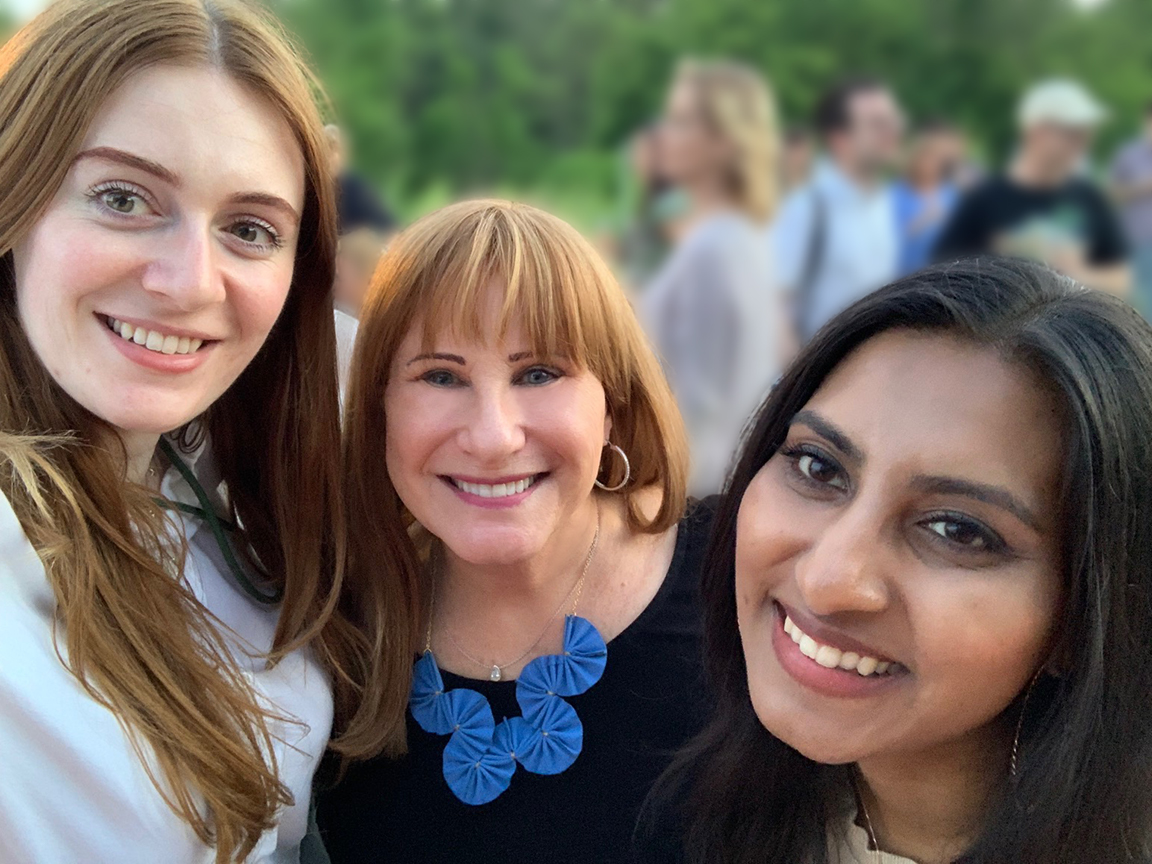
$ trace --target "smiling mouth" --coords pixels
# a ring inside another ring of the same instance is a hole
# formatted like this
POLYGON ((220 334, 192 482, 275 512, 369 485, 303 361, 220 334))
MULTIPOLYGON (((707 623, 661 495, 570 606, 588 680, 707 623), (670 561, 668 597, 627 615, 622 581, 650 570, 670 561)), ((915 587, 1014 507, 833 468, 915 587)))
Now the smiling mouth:
POLYGON ((206 343, 201 339, 169 334, 132 325, 109 316, 104 316, 106 327, 126 341, 132 342, 156 353, 171 355, 175 354, 184 355, 195 353, 206 343))
POLYGON ((801 654, 824 668, 854 672, 861 677, 880 676, 890 676, 906 669, 901 664, 884 660, 850 651, 844 651, 829 645, 822 644, 801 631, 789 616, 785 616, 783 628, 786 634, 798 645, 801 654))
POLYGON ((460 491, 483 498, 504 498, 523 493, 547 475, 546 472, 525 477, 518 480, 492 484, 476 483, 462 480, 449 476, 442 476, 442 479, 460 491))

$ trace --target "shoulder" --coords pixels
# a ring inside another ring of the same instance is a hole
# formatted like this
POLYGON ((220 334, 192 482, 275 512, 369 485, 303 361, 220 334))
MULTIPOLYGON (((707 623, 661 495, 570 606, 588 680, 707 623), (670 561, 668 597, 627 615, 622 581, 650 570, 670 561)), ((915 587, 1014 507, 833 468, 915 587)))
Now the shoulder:
POLYGON ((669 569, 667 578, 681 584, 691 585, 694 592, 699 581, 699 577, 704 565, 712 530, 721 496, 715 495, 702 499, 691 499, 685 514, 678 526, 675 552, 669 569))

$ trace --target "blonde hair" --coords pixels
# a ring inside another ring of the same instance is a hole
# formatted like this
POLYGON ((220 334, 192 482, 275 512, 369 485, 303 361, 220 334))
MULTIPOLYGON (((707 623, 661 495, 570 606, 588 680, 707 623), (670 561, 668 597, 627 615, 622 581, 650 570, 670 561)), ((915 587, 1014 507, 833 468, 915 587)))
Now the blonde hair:
POLYGON ((344 550, 339 473, 339 428, 335 343, 330 295, 336 246, 334 197, 311 77, 271 18, 233 0, 61 0, 44 11, 0 49, 0 200, 0 310, 0 485, 44 564, 55 597, 68 666, 90 695, 118 715, 160 794, 224 863, 247 856, 292 796, 278 778, 266 711, 231 656, 211 616, 179 578, 186 550, 170 541, 170 522, 144 489, 124 482, 125 449, 112 428, 71 400, 42 366, 18 320, 12 249, 40 217, 63 181, 95 115, 130 74, 156 64, 219 67, 276 108, 293 132, 305 163, 305 200, 291 288, 280 318, 259 354, 222 397, 181 436, 186 448, 200 432, 208 434, 246 550, 285 592, 269 663, 308 641, 335 678, 338 724, 364 689, 364 639, 341 614, 333 614, 341 586, 344 550))
POLYGON ((710 127, 733 147, 735 155, 729 174, 730 189, 740 207, 754 220, 765 223, 774 215, 779 198, 778 164, 780 157, 780 138, 775 99, 767 81, 759 71, 745 64, 724 60, 701 60, 689 59, 681 62, 676 71, 675 82, 687 84, 695 91, 703 118, 710 127))
MULTIPOLYGON (((379 596, 365 606, 390 609, 393 621, 406 616, 414 629, 406 635, 409 652, 406 664, 390 671, 398 704, 405 704, 422 606, 419 552, 408 530, 411 522, 390 480, 383 455, 388 425, 383 400, 396 350, 414 325, 420 324, 429 345, 443 326, 466 338, 485 339, 480 313, 482 296, 493 283, 502 286, 504 297, 498 326, 501 337, 513 320, 522 324, 532 350, 544 356, 562 354, 593 374, 603 385, 612 422, 612 441, 628 454, 633 475, 624 492, 629 526, 636 532, 661 533, 678 522, 686 504, 688 450, 681 416, 661 369, 620 286, 590 244, 565 222, 531 206, 492 200, 457 203, 426 216, 398 236, 380 262, 364 304, 345 404, 345 478, 349 524, 349 567, 358 590, 374 591, 379 596), (659 485, 663 495, 658 512, 648 517, 641 511, 639 491, 659 485)), ((619 458, 607 453, 601 471, 602 483, 612 487, 624 478, 619 458)), ((402 742, 403 727, 393 730, 402 742)))

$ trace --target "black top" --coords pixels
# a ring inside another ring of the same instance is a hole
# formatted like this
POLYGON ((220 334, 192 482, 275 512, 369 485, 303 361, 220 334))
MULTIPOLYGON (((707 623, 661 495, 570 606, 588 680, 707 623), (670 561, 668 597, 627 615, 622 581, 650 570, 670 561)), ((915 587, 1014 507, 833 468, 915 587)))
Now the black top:
POLYGON ((934 257, 939 261, 980 254, 1006 254, 1024 257, 1042 257, 1029 250, 1039 243, 1074 243, 1083 248, 1087 262, 1094 265, 1120 264, 1129 253, 1122 228, 1109 202, 1093 183, 1083 178, 1073 178, 1061 187, 1046 189, 1025 187, 1002 175, 989 179, 972 189, 962 200, 938 240, 934 257))
MULTIPOLYGON (((449 737, 426 733, 408 716, 408 754, 397 761, 378 758, 353 766, 338 787, 320 793, 318 820, 332 864, 384 863, 417 864, 578 862, 584 864, 630 861, 637 816, 648 792, 676 750, 701 728, 710 703, 703 682, 701 646, 702 612, 699 600, 699 572, 716 506, 715 498, 694 504, 680 525, 673 560, 659 592, 635 621, 609 644, 606 667, 600 681, 585 693, 568 699, 584 725, 583 749, 573 765, 558 776, 535 775, 518 766, 508 789, 491 803, 469 807, 452 795, 442 774, 442 754, 449 737)), ((442 672, 446 689, 468 686, 488 698, 496 718, 519 716, 514 681, 490 682, 442 672)))

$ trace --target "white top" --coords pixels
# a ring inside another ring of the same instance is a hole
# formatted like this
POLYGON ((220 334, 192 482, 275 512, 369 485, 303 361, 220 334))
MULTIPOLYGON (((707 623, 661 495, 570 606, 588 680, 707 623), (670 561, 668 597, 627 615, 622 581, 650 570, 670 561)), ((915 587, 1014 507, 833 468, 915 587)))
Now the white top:
POLYGON ((803 329, 810 334, 854 302, 894 279, 898 271, 900 242, 893 198, 888 186, 861 187, 829 161, 821 161, 814 172, 812 181, 793 192, 786 200, 771 233, 770 244, 775 249, 781 283, 792 293, 799 289, 810 252, 815 221, 815 195, 823 202, 824 222, 823 253, 815 265, 810 304, 803 329))
POLYGON ((762 229, 740 213, 729 211, 709 216, 691 227, 642 296, 640 316, 661 360, 685 420, 691 444, 692 466, 689 493, 701 496, 719 491, 745 424, 780 373, 784 311, 770 253, 763 242, 762 229))
MULTIPOLYGON (((0 861, 24 864, 211 864, 216 856, 164 802, 147 775, 116 715, 92 699, 56 655, 66 651, 64 632, 58 624, 54 645, 55 599, 41 563, 4 496, 0 495, 0 856, 0 861)), ((333 706, 329 679, 308 649, 293 652, 272 670, 251 652, 270 649, 279 609, 253 601, 234 581, 221 557, 210 529, 191 516, 178 521, 190 544, 184 576, 193 594, 232 631, 235 659, 275 710, 300 720, 302 725, 272 724, 279 774, 296 801, 283 811, 278 826, 264 835, 246 864, 295 864, 306 829, 312 777, 330 734, 333 706)), ((220 502, 220 479, 202 450, 190 461, 203 486, 220 502)), ((163 477, 162 492, 168 498, 196 505, 195 495, 173 468, 163 477)))
POLYGON ((871 849, 868 835, 865 829, 850 820, 842 832, 830 832, 829 839, 830 861, 834 864, 917 864, 913 860, 881 851, 871 849))
POLYGON ((338 309, 334 309, 335 328, 339 385, 342 402, 348 379, 356 337, 358 330, 358 319, 338 309))

